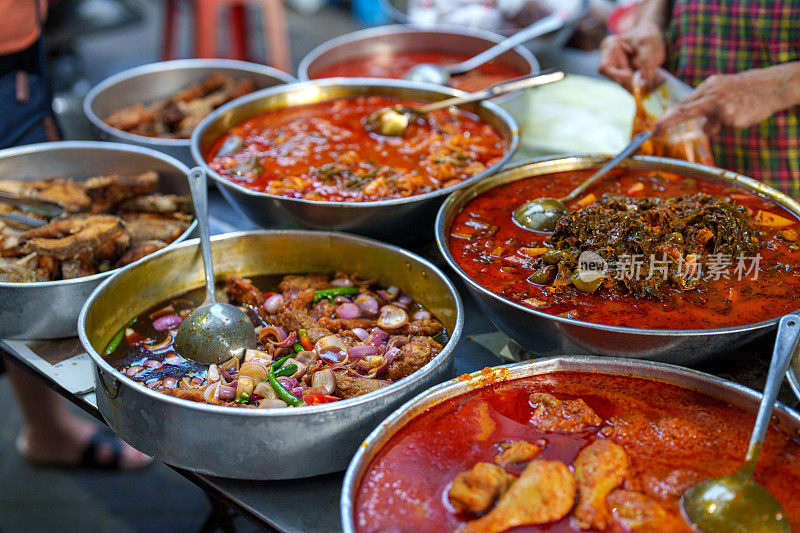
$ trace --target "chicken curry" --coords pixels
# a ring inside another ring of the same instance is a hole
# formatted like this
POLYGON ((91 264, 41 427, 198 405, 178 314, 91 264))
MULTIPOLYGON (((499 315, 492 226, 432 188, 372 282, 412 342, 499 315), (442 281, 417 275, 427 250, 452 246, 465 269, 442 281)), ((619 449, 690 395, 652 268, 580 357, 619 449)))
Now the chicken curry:
MULTIPOLYGON (((754 417, 741 409, 692 390, 644 378, 576 372, 556 372, 487 385, 431 407, 406 424, 382 447, 365 471, 356 495, 354 520, 358 533, 393 531, 487 533, 507 531, 559 533, 581 531, 688 533, 692 531, 681 515, 678 502, 684 491, 703 480, 733 472, 742 465, 754 417)), ((774 426, 769 429, 754 478, 780 501, 794 530, 800 527, 800 441, 774 426)))

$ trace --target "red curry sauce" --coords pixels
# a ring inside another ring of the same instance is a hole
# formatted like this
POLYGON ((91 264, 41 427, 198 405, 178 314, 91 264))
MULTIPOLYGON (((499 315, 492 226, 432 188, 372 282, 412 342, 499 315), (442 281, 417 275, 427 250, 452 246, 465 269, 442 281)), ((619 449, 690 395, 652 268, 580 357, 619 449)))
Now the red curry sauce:
MULTIPOLYGON (((588 191, 598 198, 607 193, 636 197, 661 197, 705 193, 718 198, 729 198, 755 214, 760 210, 778 215, 792 221, 790 226, 780 228, 760 227, 762 234, 757 280, 750 274, 737 279, 735 257, 727 270, 730 279, 703 281, 699 288, 682 292, 676 289, 669 300, 660 301, 624 295, 582 292, 572 287, 552 294, 547 287, 528 282, 530 260, 519 249, 544 247, 546 234, 525 230, 512 221, 512 211, 527 200, 542 197, 563 197, 593 171, 587 170, 559 173, 523 179, 499 186, 478 196, 463 208, 452 225, 449 242, 451 252, 458 265, 481 286, 511 301, 532 307, 530 301, 545 302, 534 308, 549 314, 566 316, 592 323, 648 329, 710 329, 755 323, 784 315, 800 308, 800 242, 787 241, 779 231, 799 231, 800 227, 797 217, 773 201, 720 181, 663 173, 619 171, 588 191)), ((575 202, 570 209, 579 209, 575 202)), ((754 265, 749 260, 744 267, 754 265)))
MULTIPOLYGON (((438 404, 410 421, 377 454, 362 477, 355 504, 355 524, 358 532, 391 532, 402 531, 429 532, 455 531, 470 517, 452 514, 446 493, 457 474, 482 461, 491 463, 498 450, 497 442, 511 440, 546 441, 545 448, 535 460, 556 460, 571 466, 581 449, 597 439, 606 438, 623 447, 630 460, 629 478, 623 487, 650 497, 674 517, 678 530, 686 523, 680 518, 679 495, 701 480, 732 473, 741 466, 754 418, 740 409, 691 390, 649 379, 574 372, 557 372, 490 385, 438 404), (533 410, 527 398, 534 392, 550 393, 560 399, 582 398, 603 421, 600 427, 569 435, 539 432, 530 422, 533 410)), ((800 441, 773 426, 768 433, 754 477, 782 503, 794 530, 800 530, 800 441)), ((556 523, 513 529, 517 532, 577 532, 569 515, 556 523)), ((505 467, 510 472, 518 476, 526 463, 505 467)))
MULTIPOLYGON (((396 52, 385 54, 379 54, 350 59, 332 65, 320 70, 313 79, 339 77, 364 77, 402 79, 414 66, 424 63, 440 65, 449 65, 459 63, 473 57, 469 55, 430 51, 420 52, 396 52)), ((496 83, 518 77, 528 73, 518 71, 495 61, 492 61, 464 74, 452 77, 449 85, 454 88, 470 92, 478 91, 496 83)))
POLYGON ((222 176, 249 189, 292 198, 353 202, 373 201, 417 195, 457 184, 482 172, 499 161, 506 153, 508 146, 495 129, 472 115, 462 111, 440 110, 412 121, 403 137, 386 137, 366 132, 363 120, 375 110, 396 105, 420 105, 417 101, 379 96, 341 99, 275 110, 251 118, 233 127, 215 143, 206 155, 209 165, 222 176))

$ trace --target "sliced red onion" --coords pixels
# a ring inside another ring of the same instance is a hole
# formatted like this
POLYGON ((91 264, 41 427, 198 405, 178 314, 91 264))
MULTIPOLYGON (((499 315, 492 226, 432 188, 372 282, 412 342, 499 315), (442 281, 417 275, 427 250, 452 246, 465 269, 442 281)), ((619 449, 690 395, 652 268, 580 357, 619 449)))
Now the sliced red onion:
POLYGON ((391 347, 386 350, 386 351, 384 355, 386 362, 387 365, 391 363, 397 356, 400 352, 400 349, 396 347, 391 347))
POLYGON ((318 358, 316 353, 312 351, 306 351, 304 350, 297 353, 295 357, 299 362, 309 366, 313 364, 318 358))
POLYGON ((162 379, 162 384, 164 388, 170 388, 174 387, 177 383, 178 382, 178 378, 174 376, 167 376, 162 379))
POLYGON ((392 336, 387 343, 387 350, 394 347, 399 348, 404 346, 410 342, 408 338, 404 336, 399 335, 397 336, 392 336))
POLYGON ((297 332, 293 332, 281 342, 277 344, 274 345, 277 347, 291 347, 296 341, 297 343, 297 332))
POLYGON ((199 385, 203 383, 203 380, 196 376, 193 376, 190 381, 191 384, 194 385, 199 385))
POLYGON ((348 356, 352 359, 358 359, 363 357, 372 355, 376 355, 380 353, 380 349, 372 344, 361 344, 348 349, 348 356))
POLYGON ((271 337, 280 342, 284 341, 288 337, 284 329, 278 326, 265 326, 259 333, 259 340, 263 340, 271 337))
POLYGON ((353 328, 351 331, 360 339, 358 340, 365 341, 369 336, 369 334, 365 329, 361 328, 353 328))
POLYGON ((331 369, 324 369, 313 373, 311 383, 313 388, 320 389, 323 394, 332 394, 336 387, 335 377, 331 369))
POLYGON ((407 310, 412 303, 413 305, 413 299, 406 295, 400 295, 393 303, 398 306, 403 308, 407 310))
POLYGON ((146 385, 149 388, 154 389, 160 385, 161 385, 161 380, 157 379, 154 379, 147 382, 146 385))
POLYGON ((415 320, 430 320, 431 318, 431 313, 426 310, 419 310, 414 313, 413 312, 412 319, 415 320))
POLYGON ((125 370, 125 374, 129 377, 133 377, 140 373, 140 372, 144 370, 144 367, 139 365, 134 365, 129 367, 125 370))
POLYGON ((217 370, 218 370, 219 374, 227 381, 233 381, 234 378, 232 376, 227 370, 226 368, 222 366, 218 366, 217 370))
POLYGON ((385 332, 378 328, 373 328, 371 335, 366 341, 366 343, 371 344, 375 346, 380 346, 385 343, 388 339, 389 335, 385 332))
POLYGON ((290 390, 298 386, 297 380, 291 377, 280 377, 276 379, 288 390, 290 390))
POLYGON ((350 303, 343 303, 337 307, 336 311, 336 315, 343 319, 354 319, 358 318, 361 314, 361 310, 356 304, 350 303))
POLYGON ((145 367, 151 368, 153 369, 157 369, 163 366, 163 362, 153 359, 148 359, 143 363, 145 367))
POLYGON ((163 362, 165 364, 177 366, 182 364, 183 360, 183 358, 175 354, 165 358, 163 362))
POLYGON ((332 363, 339 363, 345 359, 345 352, 328 351, 326 352, 319 353, 319 356, 323 359, 332 363))
POLYGON ((377 300, 373 296, 365 294, 361 294, 353 301, 365 315, 370 316, 374 316, 378 314, 379 310, 379 305, 377 300))
POLYGON ((152 324, 153 328, 158 331, 162 331, 176 327, 180 325, 183 319, 179 316, 175 314, 168 314, 160 317, 154 320, 152 324))
POLYGON ((380 327, 388 329, 396 329, 401 327, 408 322, 408 315, 403 309, 394 305, 384 305, 380 311, 380 316, 377 322, 380 327))
POLYGON ((235 399, 237 387, 235 386, 219 384, 217 391, 217 395, 220 400, 224 400, 229 401, 235 399))
POLYGON ((348 287, 353 286, 353 281, 348 278, 336 278, 336 279, 331 280, 330 285, 334 287, 348 287))
POLYGON ((283 296, 280 294, 275 294, 266 299, 262 306, 268 314, 276 314, 279 308, 283 306, 284 302, 283 296))
POLYGON ((340 304, 352 302, 351 301, 349 297, 342 295, 338 295, 340 296, 335 296, 332 301, 336 304, 340 304))

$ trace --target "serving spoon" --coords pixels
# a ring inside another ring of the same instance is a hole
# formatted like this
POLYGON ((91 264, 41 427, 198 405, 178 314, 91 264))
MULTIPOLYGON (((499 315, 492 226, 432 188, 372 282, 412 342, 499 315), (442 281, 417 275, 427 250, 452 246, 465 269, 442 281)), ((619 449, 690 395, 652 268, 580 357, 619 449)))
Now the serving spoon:
POLYGON ((204 302, 182 321, 178 329, 174 344, 177 353, 183 357, 205 364, 222 363, 234 357, 241 359, 248 348, 256 348, 256 334, 252 321, 245 312, 233 305, 215 302, 215 281, 212 260, 207 202, 206 173, 201 167, 195 167, 191 172, 189 178, 195 213, 198 223, 205 278, 206 296, 204 302))
POLYGON ((408 126, 412 116, 422 116, 437 110, 492 98, 515 91, 558 81, 564 78, 564 73, 560 71, 544 71, 535 75, 520 78, 510 81, 495 84, 484 90, 435 102, 417 107, 410 107, 399 105, 377 109, 366 118, 364 127, 369 132, 373 132, 383 136, 398 137, 403 136, 408 126))
POLYGON ((568 18, 568 12, 556 12, 541 19, 526 28, 521 30, 481 53, 462 62, 450 65, 438 65, 430 63, 422 63, 415 66, 406 73, 404 79, 411 81, 447 85, 453 75, 463 74, 478 67, 511 49, 523 43, 559 29, 564 25, 568 18))
POLYGON ((705 481, 686 491, 681 499, 681 508, 687 518, 704 533, 775 532, 791 532, 791 527, 780 504, 765 488, 754 481, 753 474, 770 421, 775 401, 789 365, 800 341, 800 315, 791 314, 783 317, 780 321, 765 387, 744 463, 741 469, 733 474, 705 481))
POLYGON ((626 147, 596 172, 565 196, 559 199, 548 197, 537 198, 523 204, 514 211, 513 218, 520 226, 533 231, 552 232, 555 228, 558 221, 568 209, 566 204, 572 201, 602 178, 611 170, 635 151, 653 135, 650 131, 637 134, 626 147))

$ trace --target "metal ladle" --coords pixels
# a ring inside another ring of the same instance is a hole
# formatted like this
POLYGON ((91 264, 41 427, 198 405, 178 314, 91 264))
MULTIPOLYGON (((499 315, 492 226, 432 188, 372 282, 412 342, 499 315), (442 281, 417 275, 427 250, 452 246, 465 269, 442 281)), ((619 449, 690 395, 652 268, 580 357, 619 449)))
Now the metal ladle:
POLYGON ((681 508, 686 517, 704 533, 775 532, 791 532, 791 527, 779 502, 763 487, 753 480, 753 474, 770 421, 775 401, 789 365, 800 341, 800 316, 791 313, 780 320, 773 353, 764 391, 746 455, 745 462, 741 469, 733 474, 705 481, 686 491, 681 499, 681 508))
POLYGON ((413 108, 399 105, 391 107, 384 107, 373 112, 365 119, 365 129, 383 136, 396 137, 402 136, 405 132, 412 116, 422 116, 437 110, 492 98, 515 91, 558 81, 564 78, 564 73, 560 71, 548 71, 539 74, 493 85, 487 89, 462 96, 455 97, 413 108))
POLYGON ((452 76, 462 74, 474 69, 495 58, 509 50, 523 43, 559 29, 565 24, 567 17, 566 13, 557 12, 543 18, 526 28, 503 40, 494 46, 471 58, 459 63, 445 66, 428 63, 422 63, 415 66, 406 73, 404 78, 411 81, 444 85, 448 84, 452 76))
POLYGON ((611 170, 635 151, 652 136, 652 132, 642 132, 633 137, 630 143, 618 154, 610 160, 606 164, 567 195, 559 199, 548 197, 537 198, 523 204, 514 211, 513 218, 517 224, 529 230, 545 232, 552 232, 555 228, 558 221, 568 209, 566 204, 572 201, 602 178, 611 170))
POLYGON ((215 281, 213 269, 208 216, 206 176, 205 171, 200 167, 195 167, 191 172, 189 179, 195 213, 198 223, 205 276, 206 298, 180 325, 174 343, 176 352, 183 357, 205 364, 222 363, 234 357, 242 358, 246 349, 256 347, 256 334, 252 321, 245 312, 233 305, 215 302, 215 281))

